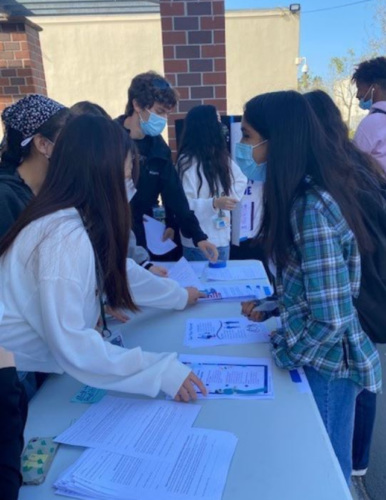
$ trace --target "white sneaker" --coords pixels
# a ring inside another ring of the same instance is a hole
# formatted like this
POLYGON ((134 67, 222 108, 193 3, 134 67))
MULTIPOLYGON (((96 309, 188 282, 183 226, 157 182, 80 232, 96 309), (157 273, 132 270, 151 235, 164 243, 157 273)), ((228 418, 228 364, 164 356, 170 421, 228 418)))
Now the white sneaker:
POLYGON ((354 476, 364 476, 366 474, 368 469, 366 468, 364 469, 352 470, 352 471, 351 475, 354 476))

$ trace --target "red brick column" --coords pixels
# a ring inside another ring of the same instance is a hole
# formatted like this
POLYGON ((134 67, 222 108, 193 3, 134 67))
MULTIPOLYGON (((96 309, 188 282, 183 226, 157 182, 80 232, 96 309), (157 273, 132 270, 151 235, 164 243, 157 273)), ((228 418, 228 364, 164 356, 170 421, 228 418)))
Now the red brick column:
POLYGON ((32 93, 47 94, 46 85, 39 36, 41 28, 24 18, 19 18, 15 19, 9 18, 7 21, 0 20, 0 113, 5 107, 26 95, 32 93))
POLYGON ((165 75, 172 85, 176 87, 180 95, 180 100, 174 113, 169 118, 169 144, 173 152, 176 150, 174 120, 182 117, 193 107, 200 104, 212 104, 216 106, 220 113, 225 114, 227 110, 226 91, 226 78, 225 23, 224 0, 160 0, 164 63, 165 75))

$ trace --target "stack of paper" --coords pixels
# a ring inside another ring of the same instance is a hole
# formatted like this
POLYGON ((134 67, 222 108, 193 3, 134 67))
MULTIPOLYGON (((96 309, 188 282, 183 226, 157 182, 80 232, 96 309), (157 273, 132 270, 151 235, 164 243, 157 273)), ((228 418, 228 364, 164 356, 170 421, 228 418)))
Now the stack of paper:
POLYGON ((54 485, 57 494, 92 500, 178 500, 220 500, 225 484, 228 471, 238 439, 232 433, 195 428, 191 427, 201 407, 197 405, 184 405, 168 401, 157 401, 137 400, 107 396, 103 400, 92 407, 68 429, 56 438, 57 442, 78 446, 89 447, 74 464, 61 475, 54 485))
POLYGON ((170 454, 163 459, 142 456, 138 454, 128 454, 114 453, 100 449, 90 449, 84 452, 78 461, 65 472, 54 485, 58 494, 91 499, 150 500, 174 500, 189 499, 220 500, 225 484, 228 470, 238 439, 230 433, 203 429, 190 429, 182 441, 178 455, 170 454))

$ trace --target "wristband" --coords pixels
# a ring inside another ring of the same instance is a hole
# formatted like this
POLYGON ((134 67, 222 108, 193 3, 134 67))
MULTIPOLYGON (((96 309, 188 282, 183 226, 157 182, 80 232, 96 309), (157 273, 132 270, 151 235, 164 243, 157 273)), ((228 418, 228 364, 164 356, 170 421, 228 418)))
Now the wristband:
POLYGON ((150 270, 151 267, 153 267, 153 264, 149 262, 150 263, 145 264, 144 268, 147 270, 150 270))

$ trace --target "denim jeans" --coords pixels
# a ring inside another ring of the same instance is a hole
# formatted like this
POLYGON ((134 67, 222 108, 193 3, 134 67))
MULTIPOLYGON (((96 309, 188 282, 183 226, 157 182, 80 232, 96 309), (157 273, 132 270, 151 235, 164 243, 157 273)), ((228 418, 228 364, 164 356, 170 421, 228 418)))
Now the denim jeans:
MULTIPOLYGON (((194 248, 188 247, 183 246, 183 256, 189 261, 204 261, 208 260, 200 249, 195 247, 194 248)), ((219 255, 218 260, 225 260, 223 261, 229 260, 230 246, 223 247, 217 247, 219 255)))
POLYGON ((304 367, 305 371, 317 405, 331 442, 345 478, 349 485, 352 469, 352 449, 354 422, 355 401, 360 389, 356 383, 349 379, 336 379, 329 381, 316 370, 310 367, 304 367))
POLYGON ((370 449, 376 413, 376 394, 364 389, 363 389, 356 399, 355 412, 355 417, 353 443, 353 450, 352 454, 353 464, 353 470, 360 470, 367 469, 369 462, 370 449))

